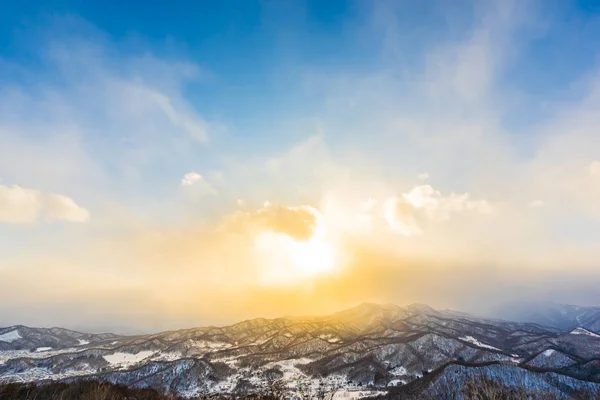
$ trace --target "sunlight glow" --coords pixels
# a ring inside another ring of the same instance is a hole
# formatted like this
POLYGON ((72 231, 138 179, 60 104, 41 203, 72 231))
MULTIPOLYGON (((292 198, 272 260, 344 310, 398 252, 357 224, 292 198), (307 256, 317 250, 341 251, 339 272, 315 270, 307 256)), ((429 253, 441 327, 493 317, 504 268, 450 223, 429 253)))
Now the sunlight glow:
POLYGON ((266 284, 289 284, 308 279, 324 273, 332 272, 337 266, 338 261, 336 247, 326 238, 326 230, 321 218, 317 218, 317 225, 315 231, 310 239, 306 241, 296 240, 284 233, 265 231, 259 234, 255 240, 255 247, 261 267, 261 283, 266 284))

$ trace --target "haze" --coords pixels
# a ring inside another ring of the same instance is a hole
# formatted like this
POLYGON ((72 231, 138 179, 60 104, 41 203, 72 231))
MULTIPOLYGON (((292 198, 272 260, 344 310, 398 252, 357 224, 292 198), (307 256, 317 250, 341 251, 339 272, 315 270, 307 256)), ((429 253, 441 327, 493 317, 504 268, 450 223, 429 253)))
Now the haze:
POLYGON ((370 2, 272 1, 197 2, 192 8, 164 4, 141 12, 116 4, 6 5, 0 23, 0 325, 66 326, 91 331, 142 332, 234 322, 244 318, 323 314, 366 302, 406 304, 415 302, 485 314, 501 303, 522 299, 598 305, 600 277, 600 72, 597 39, 600 35, 600 9, 580 3, 505 0, 485 2, 405 1, 370 2))

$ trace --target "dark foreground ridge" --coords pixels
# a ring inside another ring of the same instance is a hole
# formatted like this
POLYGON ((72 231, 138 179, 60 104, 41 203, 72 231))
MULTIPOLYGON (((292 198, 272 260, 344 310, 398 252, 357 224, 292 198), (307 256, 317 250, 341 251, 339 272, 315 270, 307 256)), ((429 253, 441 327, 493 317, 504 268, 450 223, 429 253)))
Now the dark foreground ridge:
MULTIPOLYGON (((11 400, 66 400, 70 399, 91 400, 186 400, 176 395, 164 394, 152 389, 133 389, 125 386, 93 381, 43 384, 42 385, 15 383, 0 386, 0 399, 11 400)), ((521 387, 510 387, 497 380, 480 376, 471 378, 460 386, 445 385, 433 391, 427 389, 411 393, 416 388, 391 390, 385 395, 380 395, 374 398, 382 400, 402 399, 409 400, 480 400, 484 399, 497 400, 555 400, 559 398, 552 392, 540 390, 531 390, 521 387)), ((234 395, 201 396, 194 398, 200 400, 210 399, 219 400, 283 400, 289 397, 283 392, 272 387, 267 393, 260 395, 248 395, 244 396, 234 395)), ((584 400, 591 400, 600 399, 600 391, 581 390, 571 394, 573 398, 584 400)), ((323 393, 319 396, 298 397, 302 399, 309 398, 320 400, 331 399, 334 395, 323 393)))
POLYGON ((0 386, 0 399, 13 400, 65 400, 69 399, 92 400, 178 400, 175 396, 164 395, 153 389, 132 389, 125 386, 112 384, 103 382, 75 382, 70 384, 60 383, 53 383, 40 385, 15 383, 0 386))

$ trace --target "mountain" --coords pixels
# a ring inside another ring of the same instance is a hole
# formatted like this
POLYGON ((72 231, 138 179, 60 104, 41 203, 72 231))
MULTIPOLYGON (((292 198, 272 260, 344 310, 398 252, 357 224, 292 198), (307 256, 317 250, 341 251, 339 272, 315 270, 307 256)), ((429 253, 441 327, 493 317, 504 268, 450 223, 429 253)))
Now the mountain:
POLYGON ((102 334, 87 334, 61 328, 31 328, 24 326, 14 326, 7 328, 0 328, 0 350, 14 350, 59 349, 80 346, 99 341, 115 339, 120 336, 108 333, 102 334))
POLYGON ((551 327, 565 331, 574 329, 580 327, 593 331, 600 331, 600 307, 590 307, 542 302, 522 302, 506 304, 496 311, 496 315, 510 320, 536 323, 544 326, 551 327))
POLYGON ((504 387, 524 387, 550 393, 557 398, 572 398, 573 393, 600 391, 600 336, 593 329, 581 328, 563 330, 534 323, 484 319, 452 311, 439 311, 425 305, 398 306, 393 305, 364 304, 325 317, 254 319, 223 327, 194 328, 147 335, 128 336, 86 334, 54 328, 40 329, 17 326, 0 329, 0 382, 28 382, 97 380, 139 388, 152 388, 186 397, 228 393, 240 394, 263 393, 277 388, 284 391, 310 393, 334 393, 338 396, 358 397, 376 394, 434 396, 451 383, 460 385, 470 379, 491 379, 504 387))

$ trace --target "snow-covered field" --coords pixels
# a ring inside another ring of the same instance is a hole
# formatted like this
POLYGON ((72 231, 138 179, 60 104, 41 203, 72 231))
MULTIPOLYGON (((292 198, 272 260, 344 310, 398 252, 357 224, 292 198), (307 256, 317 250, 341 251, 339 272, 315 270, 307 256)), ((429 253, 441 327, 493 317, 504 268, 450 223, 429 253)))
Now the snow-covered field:
POLYGON ((151 356, 156 353, 152 351, 142 351, 135 354, 130 353, 118 352, 111 354, 102 356, 106 361, 113 365, 124 367, 130 366, 138 363, 151 356))
POLYGON ((593 337, 600 338, 600 335, 597 334, 593 332, 587 330, 583 328, 576 328, 570 332, 570 334, 577 335, 585 335, 593 337))
POLYGON ((341 341, 341 338, 331 334, 323 334, 319 335, 319 337, 320 339, 328 341, 330 343, 336 343, 341 341))
POLYGON ((82 349, 75 349, 71 348, 54 350, 48 347, 42 347, 35 350, 36 351, 22 350, 0 350, 0 365, 12 359, 24 358, 39 359, 47 358, 62 354, 73 353, 84 350, 82 349))
POLYGON ((21 338, 23 337, 19 334, 18 330, 13 330, 2 334, 0 334, 0 341, 7 342, 9 343, 21 338))
POLYGON ((352 400, 370 397, 387 394, 388 393, 384 391, 354 390, 342 389, 335 392, 332 397, 333 400, 352 400))
POLYGON ((460 337, 461 340, 471 343, 478 347, 494 350, 501 351, 501 350, 493 346, 483 343, 475 338, 471 336, 467 336, 463 337, 460 337))
POLYGON ((28 382, 44 380, 57 380, 77 376, 82 376, 91 374, 97 371, 92 369, 72 370, 68 370, 63 373, 56 374, 45 368, 39 368, 31 368, 26 371, 8 375, 4 375, 0 381, 11 382, 28 382))

